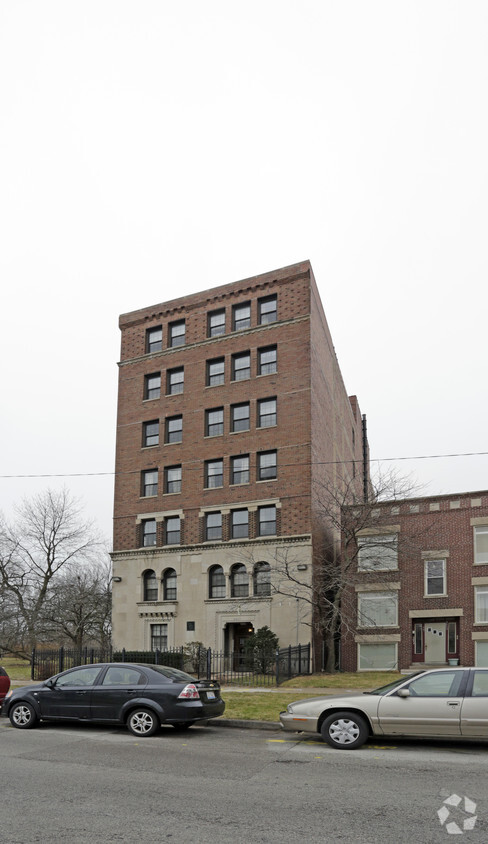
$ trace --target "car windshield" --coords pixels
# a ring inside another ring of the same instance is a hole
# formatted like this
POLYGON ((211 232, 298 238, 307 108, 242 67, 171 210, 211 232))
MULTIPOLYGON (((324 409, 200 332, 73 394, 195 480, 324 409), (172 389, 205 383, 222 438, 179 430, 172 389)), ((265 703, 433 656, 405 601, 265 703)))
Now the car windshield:
POLYGON ((390 683, 371 691, 365 692, 363 694, 383 695, 389 692, 399 686, 412 679, 413 677, 423 673, 422 671, 419 671, 403 677, 390 683))
POLYGON ((188 674, 175 668, 164 666, 152 664, 147 667, 161 674, 171 680, 177 682, 194 682, 195 678, 188 674))

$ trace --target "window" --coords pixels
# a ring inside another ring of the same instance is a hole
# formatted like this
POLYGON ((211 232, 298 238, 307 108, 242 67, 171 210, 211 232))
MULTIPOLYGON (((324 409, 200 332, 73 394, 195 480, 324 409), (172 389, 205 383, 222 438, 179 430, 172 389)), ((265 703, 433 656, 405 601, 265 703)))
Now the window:
POLYGON ((219 460, 205 461, 205 488, 214 488, 223 486, 223 459, 217 459, 219 460))
POLYGON ((270 346, 262 349, 258 349, 258 375, 265 375, 275 373, 277 372, 277 346, 270 346))
POLYGON ((488 564, 488 525, 486 526, 478 526, 474 528, 475 558, 474 560, 475 564, 488 564))
POLYGON ((174 493, 181 493, 182 471, 181 466, 165 467, 165 493, 169 494, 174 493))
POLYGON ((184 389, 184 367, 179 367, 177 368, 168 370, 167 375, 167 395, 182 393, 184 389))
POLYGON ((445 560, 425 560, 425 594, 429 596, 444 595, 446 594, 446 579, 445 560))
POLYGON ((209 313, 208 318, 208 336, 213 337, 225 334, 225 310, 221 309, 209 313))
POLYGON ((397 647, 395 643, 377 643, 373 644, 359 644, 359 670, 395 670, 398 664, 397 657, 397 647))
POLYGON ((259 536, 276 535, 276 506, 268 506, 266 507, 259 507, 258 512, 258 528, 259 536))
POLYGON ((242 564, 237 564, 232 567, 231 574, 231 597, 235 598, 244 597, 248 597, 249 593, 249 578, 245 566, 242 564))
POLYGON ((457 622, 453 621, 447 623, 447 654, 455 654, 457 651, 457 622))
POLYGON ((421 676, 411 681, 408 686, 411 695, 425 697, 454 697, 458 695, 459 689, 463 679, 463 672, 445 671, 441 672, 435 672, 421 676))
POLYGON ((264 324, 276 321, 277 319, 277 295, 272 295, 258 300, 258 319, 260 324, 264 324))
POLYGON ((272 398, 268 399, 262 399, 258 401, 258 421, 257 423, 260 428, 275 426, 277 423, 277 403, 276 398, 272 398))
POLYGON ((226 598, 226 589, 225 576, 221 566, 213 566, 209 572, 209 598, 226 598))
POLYGON ((182 441, 182 415, 179 415, 167 418, 165 424, 165 443, 178 443, 182 441))
POLYGON ((207 361, 207 365, 206 382, 207 386, 213 386, 225 383, 224 382, 225 368, 225 362, 223 357, 216 359, 207 361))
POLYGON ((160 398, 161 384, 161 373, 152 373, 144 377, 144 400, 155 399, 160 398))
POLYGON ((177 600, 177 577, 175 569, 168 569, 164 572, 163 579, 163 599, 167 601, 173 601, 177 600))
POLYGON ((250 407, 249 403, 244 403, 231 406, 231 432, 247 431, 250 427, 250 407))
POLYGON ((488 641, 475 641, 475 665, 482 667, 488 667, 488 641))
POLYGON ((111 666, 107 670, 102 682, 102 685, 107 685, 111 686, 118 685, 145 685, 147 681, 144 675, 140 672, 132 668, 115 666, 111 666))
POLYGON ((156 352, 162 349, 162 326, 146 329, 146 353, 156 352))
POLYGON ((151 420, 143 423, 143 438, 142 443, 143 447, 148 447, 155 446, 159 445, 159 420, 151 420))
POLYGON ((239 455, 231 458, 231 471, 230 484, 240 484, 249 483, 250 476, 249 469, 249 455, 239 455))
POLYGON ((233 539, 238 538, 247 538, 249 533, 249 523, 248 512, 245 508, 241 510, 234 510, 231 514, 231 535, 233 539))
POLYGON ((475 622, 478 623, 488 624, 488 586, 475 587, 475 622))
POLYGON ((143 579, 144 593, 143 597, 144 601, 158 601, 158 583, 155 572, 153 570, 149 570, 144 573, 143 579))
POLYGON ((243 330, 250 327, 251 323, 251 312, 250 303, 248 302, 233 306, 233 331, 243 330))
POLYGON ((215 540, 222 540, 222 514, 219 512, 205 514, 205 537, 206 541, 215 540))
POLYGON ((250 359, 250 352, 245 352, 233 355, 232 356, 232 380, 237 381, 249 379, 251 374, 250 359))
POLYGON ((264 480, 275 479, 277 476, 277 454, 276 449, 272 451, 262 452, 257 454, 257 477, 259 481, 264 480))
POLYGON ((398 612, 398 594, 390 592, 366 592, 358 594, 358 626, 365 627, 382 627, 397 626, 398 622, 397 614, 398 612))
POLYGON ((253 574, 254 590, 254 595, 264 597, 271 595, 271 569, 269 564, 265 562, 260 562, 255 565, 253 574))
POLYGON ((397 534, 387 534, 375 536, 362 536, 359 538, 358 569, 362 571, 389 570, 398 568, 397 549, 397 534))
POLYGON ((100 673, 100 665, 94 665, 75 669, 60 677, 56 681, 56 688, 74 687, 83 686, 93 686, 97 677, 100 673))
POLYGON ((223 435, 224 431, 224 413, 223 408, 217 408, 210 410, 205 411, 205 435, 210 437, 214 436, 223 435))
POLYGON ((142 521, 142 542, 144 547, 156 546, 156 519, 147 519, 142 521))
POLYGON ((176 545, 180 544, 181 538, 181 524, 179 515, 165 518, 165 545, 176 545))
POLYGON ((150 628, 151 632, 151 651, 162 650, 166 650, 168 645, 167 624, 151 624, 150 628))
POLYGON ((169 324, 169 346, 174 347, 181 346, 185 344, 185 330, 186 332, 185 320, 180 320, 169 324))
POLYGON ((141 496, 146 497, 153 496, 157 496, 158 492, 158 469, 153 469, 151 470, 146 470, 141 473, 141 496))

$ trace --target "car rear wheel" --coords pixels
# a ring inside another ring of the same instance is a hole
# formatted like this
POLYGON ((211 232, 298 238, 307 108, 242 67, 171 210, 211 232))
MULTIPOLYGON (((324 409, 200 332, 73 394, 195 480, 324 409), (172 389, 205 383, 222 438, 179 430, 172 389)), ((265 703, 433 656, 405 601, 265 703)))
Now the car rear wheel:
POLYGON ((195 721, 187 721, 183 722, 175 723, 172 726, 178 731, 183 731, 188 729, 194 725, 195 721))
POLYGON ((369 733, 368 727, 364 719, 355 713, 345 711, 333 714, 327 717, 323 722, 321 728, 321 734, 323 739, 332 747, 339 749, 355 749, 364 744, 368 737, 369 733))
POLYGON ((9 716, 11 724, 15 727, 21 729, 28 729, 34 727, 38 720, 34 708, 29 704, 25 702, 19 702, 10 709, 9 716))
POLYGON ((149 709, 143 708, 139 708, 131 712, 127 721, 127 727, 131 733, 139 737, 148 737, 153 735, 159 727, 159 721, 154 712, 149 709))

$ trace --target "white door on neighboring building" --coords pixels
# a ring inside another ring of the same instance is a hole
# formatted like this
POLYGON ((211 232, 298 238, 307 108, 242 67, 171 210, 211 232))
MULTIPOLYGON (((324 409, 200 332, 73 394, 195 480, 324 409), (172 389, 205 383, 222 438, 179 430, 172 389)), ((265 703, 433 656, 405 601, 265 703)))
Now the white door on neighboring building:
POLYGON ((437 623, 425 623, 425 662, 429 664, 446 662, 446 622, 437 623))

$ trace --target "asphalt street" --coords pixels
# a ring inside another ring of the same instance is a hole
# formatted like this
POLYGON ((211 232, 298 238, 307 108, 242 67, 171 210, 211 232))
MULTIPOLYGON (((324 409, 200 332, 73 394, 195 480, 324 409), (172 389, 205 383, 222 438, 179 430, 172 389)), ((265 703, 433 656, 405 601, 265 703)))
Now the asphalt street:
POLYGON ((31 731, 18 731, 3 718, 0 722, 0 833, 2 844, 113 842, 195 842, 218 844, 233 842, 360 842, 366 844, 415 841, 424 844, 450 840, 448 825, 470 843, 488 841, 488 744, 398 741, 370 742, 358 751, 337 751, 310 736, 242 728, 195 727, 183 734, 167 727, 150 739, 136 739, 124 729, 76 725, 43 725, 31 731))

